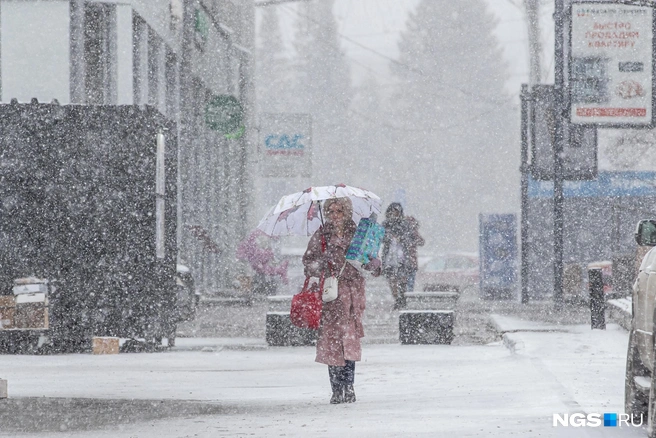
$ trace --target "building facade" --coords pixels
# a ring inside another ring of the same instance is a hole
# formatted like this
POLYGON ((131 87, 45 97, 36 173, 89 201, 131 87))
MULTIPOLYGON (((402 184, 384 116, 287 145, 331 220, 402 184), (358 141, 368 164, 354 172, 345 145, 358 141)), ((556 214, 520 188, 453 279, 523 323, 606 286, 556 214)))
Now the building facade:
POLYGON ((252 0, 1 0, 0 5, 0 99, 5 104, 16 98, 19 102, 29 102, 35 98, 40 102, 56 101, 61 104, 122 105, 152 105, 176 124, 179 138, 179 162, 178 239, 180 262, 189 266, 194 272, 199 289, 208 294, 231 286, 239 270, 233 253, 250 220, 251 180, 252 111, 254 98, 253 83, 254 5, 252 0), (237 101, 243 110, 242 129, 235 135, 228 135, 208 119, 208 112, 227 98, 237 101))

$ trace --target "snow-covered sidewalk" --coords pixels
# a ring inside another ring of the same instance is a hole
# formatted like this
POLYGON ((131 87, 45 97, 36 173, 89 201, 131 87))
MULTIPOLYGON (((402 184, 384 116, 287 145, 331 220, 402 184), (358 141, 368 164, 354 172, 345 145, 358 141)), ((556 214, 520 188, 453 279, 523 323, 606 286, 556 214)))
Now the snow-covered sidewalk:
MULTIPOLYGON (((102 429, 56 433, 46 431, 25 436, 52 437, 221 437, 245 435, 259 437, 284 436, 340 437, 479 436, 557 437, 578 436, 645 436, 641 428, 553 428, 551 415, 558 413, 623 412, 624 366, 628 333, 611 323, 606 331, 590 330, 589 326, 563 326, 551 327, 505 317, 506 344, 515 346, 512 351, 501 342, 484 346, 440 346, 364 345, 363 361, 356 366, 356 404, 329 406, 329 387, 326 367, 313 362, 315 349, 308 347, 257 348, 224 347, 214 342, 214 351, 185 351, 149 354, 33 356, 4 356, 0 358, 0 376, 9 379, 10 397, 53 397, 162 400, 194 400, 226 406, 226 414, 174 418, 127 424, 109 420, 102 422, 102 429)), ((0 435, 17 436, 16 430, 4 431, 0 428, 0 435)), ((60 430, 59 425, 53 424, 51 430, 60 430)))
POLYGON ((553 325, 524 321, 492 315, 499 331, 503 332, 503 341, 510 351, 519 357, 529 359, 533 365, 544 372, 545 377, 551 379, 554 390, 560 393, 563 401, 575 412, 623 412, 624 379, 628 334, 623 328, 616 324, 608 324, 606 330, 592 330, 589 325, 553 325))

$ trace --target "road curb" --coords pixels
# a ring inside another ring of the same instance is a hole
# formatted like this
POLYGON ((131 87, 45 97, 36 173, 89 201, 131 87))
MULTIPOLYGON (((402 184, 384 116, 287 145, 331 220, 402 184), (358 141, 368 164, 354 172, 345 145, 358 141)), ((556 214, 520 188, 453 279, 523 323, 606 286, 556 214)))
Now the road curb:
POLYGON ((25 433, 33 433, 42 436, 53 436, 60 432, 80 433, 105 427, 115 427, 126 424, 160 420, 168 420, 189 417, 224 415, 240 411, 238 407, 210 400, 186 400, 97 398, 75 397, 16 397, 0 400, 0 424, 2 424, 1 436, 14 436, 25 433))
POLYGON ((632 317, 632 300, 629 296, 625 298, 613 299, 607 301, 607 312, 609 321, 615 322, 623 328, 628 331, 630 330, 632 317))
POLYGON ((510 333, 504 333, 502 337, 503 343, 510 352, 511 354, 515 355, 523 351, 525 347, 523 341, 517 338, 516 334, 510 333))
POLYGON ((200 338, 186 337, 176 339, 176 345, 169 350, 173 352, 190 351, 217 352, 223 350, 250 351, 258 351, 270 348, 263 339, 255 338, 200 338))
POLYGON ((516 355, 520 351, 524 350, 524 345, 512 331, 508 331, 498 319, 496 314, 491 314, 493 315, 489 315, 489 319, 488 323, 502 338, 503 345, 507 348, 512 355, 516 355))
POLYGON ((556 326, 556 325, 544 323, 543 325, 531 327, 526 325, 526 321, 520 318, 512 317, 496 314, 491 314, 488 321, 489 325, 501 336, 503 344, 513 355, 521 353, 525 347, 521 337, 521 333, 547 333, 568 332, 566 328, 556 326))
POLYGON ((496 314, 492 314, 488 316, 488 324, 492 329, 498 333, 498 334, 503 336, 505 334, 505 330, 501 327, 500 323, 497 321, 496 314))

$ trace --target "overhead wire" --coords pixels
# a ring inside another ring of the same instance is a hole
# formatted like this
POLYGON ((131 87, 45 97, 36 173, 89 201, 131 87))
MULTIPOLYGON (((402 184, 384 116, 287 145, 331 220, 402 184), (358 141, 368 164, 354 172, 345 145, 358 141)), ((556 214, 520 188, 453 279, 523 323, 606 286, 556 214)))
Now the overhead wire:
MULTIPOLYGON (((475 116, 444 126, 439 127, 440 130, 448 130, 456 128, 462 128, 470 125, 472 121, 478 120, 485 116, 497 111, 497 108, 493 108, 477 114, 475 116)), ((396 126, 389 123, 382 122, 367 116, 361 112, 350 108, 348 111, 378 125, 397 131, 410 132, 416 132, 421 130, 419 129, 414 129, 396 126)))
POLYGON ((513 0, 506 0, 507 2, 508 3, 517 8, 521 10, 525 9, 524 8, 523 3, 521 4, 517 4, 519 3, 513 0))
POLYGON ((387 76, 382 74, 382 73, 375 69, 371 67, 348 55, 346 55, 354 64, 358 65, 368 71, 382 78, 387 79, 387 76))
MULTIPOLYGON (((343 52, 345 57, 349 58, 349 61, 372 73, 376 75, 382 79, 388 79, 388 76, 366 64, 362 62, 358 59, 351 55, 347 52, 343 52)), ((291 16, 289 9, 284 11, 290 16, 291 16)), ((391 85, 390 83, 386 85, 391 85)), ((446 97, 445 95, 441 97, 446 97)))
POLYGON ((394 126, 394 125, 371 118, 359 111, 349 108, 348 112, 361 117, 368 121, 389 129, 406 132, 416 132, 418 129, 412 129, 394 126))
MULTIPOLYGON (((343 31, 346 21, 346 19, 343 19, 339 26, 338 32, 340 33, 343 31)), ((351 9, 352 1, 354 0, 349 0, 349 1, 348 5, 346 9, 347 11, 351 9)))
MULTIPOLYGON (((422 70, 404 63, 379 52, 339 32, 336 32, 337 36, 347 41, 381 57, 407 70, 424 77, 426 76, 422 70)), ((463 94, 494 105, 505 105, 511 103, 511 98, 499 100, 485 98, 480 95, 469 92, 453 84, 442 82, 436 85, 458 91, 463 94)), ((316 24, 322 24, 313 18, 296 10, 288 8, 287 4, 280 7, 291 11, 299 17, 304 18, 316 24)))
MULTIPOLYGON (((359 65, 374 74, 386 78, 380 72, 370 67, 351 56, 345 53, 345 56, 349 58, 354 63, 359 65)), ((305 14, 300 13, 287 7, 283 6, 282 8, 289 16, 291 11, 299 18, 305 18, 315 23, 321 24, 305 14)), ((355 44, 363 47, 377 55, 394 62, 399 65, 409 67, 402 63, 361 44, 356 42, 355 44)), ((417 130, 408 129, 378 122, 378 121, 371 120, 371 121, 387 127, 391 129, 411 132, 417 130)), ((453 98, 451 96, 445 95, 431 91, 426 94, 445 99, 453 98)), ((493 109, 482 113, 467 121, 475 120, 497 109, 497 106, 493 109)), ((451 129, 462 125, 462 123, 457 123, 443 128, 444 129, 451 129)), ((354 110, 348 110, 358 114, 363 118, 367 118, 366 116, 354 110)), ((383 84, 386 86, 401 86, 400 82, 395 84, 383 84)), ((490 103, 490 99, 481 99, 480 96, 474 96, 483 101, 490 103)), ((338 33, 337 35, 350 41, 350 38, 338 33)), ((509 99, 503 103, 512 105, 512 101, 509 99)), ((494 105, 498 105, 499 101, 494 101, 494 105)), ((465 93, 471 95, 473 94, 467 93, 465 93)))

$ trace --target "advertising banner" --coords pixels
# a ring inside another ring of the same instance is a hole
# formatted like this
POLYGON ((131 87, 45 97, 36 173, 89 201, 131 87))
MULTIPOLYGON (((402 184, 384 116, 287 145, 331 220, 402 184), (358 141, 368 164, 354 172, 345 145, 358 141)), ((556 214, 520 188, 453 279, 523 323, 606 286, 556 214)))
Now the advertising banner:
MULTIPOLYGON (((533 86, 531 96, 531 121, 530 125, 531 161, 531 175, 538 180, 553 180, 554 159, 553 148, 555 134, 555 113, 554 106, 555 102, 553 85, 546 85, 542 84, 533 86)), ((564 146, 563 153, 563 175, 565 180, 585 180, 594 179, 597 174, 597 130, 596 126, 575 125, 566 123, 564 128, 567 141, 564 146)))
POLYGON ((260 160, 260 171, 262 176, 269 177, 311 176, 312 167, 311 156, 312 133, 311 126, 311 116, 307 114, 285 114, 262 113, 260 119, 260 135, 258 147, 258 152, 260 160))
POLYGON ((517 265, 518 249, 516 232, 517 224, 516 214, 479 214, 480 292, 485 298, 513 298, 516 292, 517 282, 517 265))
POLYGON ((653 105, 652 101, 653 85, 652 73, 653 69, 653 8, 613 3, 572 2, 569 57, 570 121, 575 124, 591 124, 609 126, 647 126, 652 124, 653 105))

